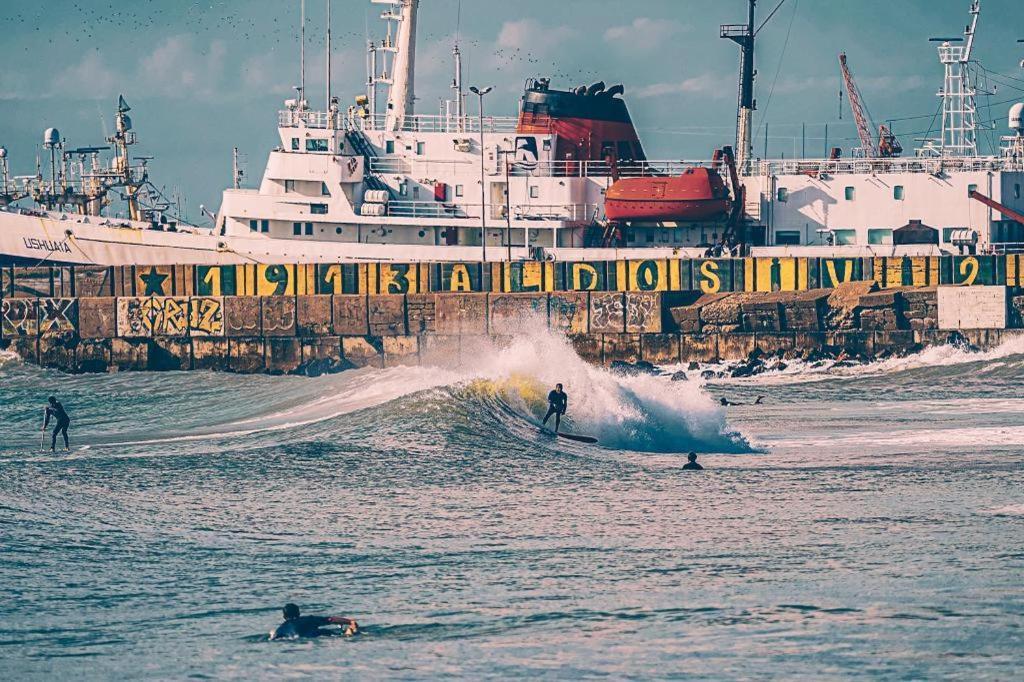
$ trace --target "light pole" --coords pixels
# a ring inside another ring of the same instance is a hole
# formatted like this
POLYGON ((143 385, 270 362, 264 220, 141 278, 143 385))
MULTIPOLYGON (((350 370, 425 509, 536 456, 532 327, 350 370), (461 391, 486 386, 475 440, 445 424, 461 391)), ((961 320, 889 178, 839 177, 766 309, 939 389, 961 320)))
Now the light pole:
POLYGON ((507 259, 510 264, 512 260, 512 247, 511 240, 512 236, 511 215, 511 201, 510 168, 509 155, 515 155, 515 149, 506 150, 502 149, 499 152, 504 163, 505 177, 505 206, 506 228, 507 259))
POLYGON ((485 174, 484 147, 483 102, 484 96, 493 90, 493 86, 481 89, 474 86, 470 88, 471 92, 477 95, 479 99, 479 123, 480 145, 480 169, 481 173, 480 177, 481 187, 481 228, 482 250, 483 261, 486 262, 486 197, 485 174))

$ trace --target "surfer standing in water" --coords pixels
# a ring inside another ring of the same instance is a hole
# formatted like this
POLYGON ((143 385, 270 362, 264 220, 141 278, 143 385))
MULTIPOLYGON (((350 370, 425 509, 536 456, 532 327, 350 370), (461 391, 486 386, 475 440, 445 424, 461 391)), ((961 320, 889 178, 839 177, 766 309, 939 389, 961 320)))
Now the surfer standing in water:
POLYGON ((560 420, 567 410, 567 395, 563 390, 563 384, 557 383, 555 389, 548 394, 549 409, 543 421, 543 425, 546 425, 551 416, 555 415, 555 432, 558 433, 560 426, 560 420))
POLYGON ((697 454, 694 452, 690 452, 688 456, 688 462, 681 468, 684 470, 703 470, 703 467, 697 461, 697 454))
POLYGON ((345 626, 344 630, 341 634, 351 636, 358 633, 358 626, 355 620, 345 617, 325 616, 301 616, 299 606, 289 603, 284 606, 283 611, 284 621, 270 635, 271 640, 295 638, 308 638, 326 635, 335 634, 328 630, 321 630, 325 626, 334 624, 345 626))
POLYGON ((49 396, 48 401, 49 405, 45 408, 45 415, 43 429, 45 431, 49 424, 52 415, 56 423, 55 427, 52 433, 51 452, 55 452, 58 433, 63 436, 65 450, 69 452, 69 440, 67 430, 70 424, 70 419, 63 406, 54 396, 49 396))

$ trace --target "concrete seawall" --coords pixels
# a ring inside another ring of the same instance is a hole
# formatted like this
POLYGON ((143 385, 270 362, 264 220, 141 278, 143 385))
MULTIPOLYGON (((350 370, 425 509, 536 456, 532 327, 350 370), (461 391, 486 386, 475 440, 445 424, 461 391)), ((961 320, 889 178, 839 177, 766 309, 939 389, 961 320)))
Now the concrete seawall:
POLYGON ((866 359, 948 342, 950 335, 984 349, 1020 333, 1024 296, 1018 296, 1018 256, 902 259, 898 268, 886 259, 849 259, 835 288, 810 287, 840 259, 745 259, 729 261, 636 261, 601 264, 527 263, 407 265, 381 264, 306 266, 1 268, 0 346, 38 364, 70 372, 201 369, 250 373, 297 373, 313 375, 356 367, 439 363, 460 357, 470 362, 482 339, 506 339, 530 325, 566 334, 582 357, 597 364, 648 362, 660 364, 741 360, 756 355, 804 356, 822 352, 866 359), (729 290, 709 291, 693 276, 713 263, 729 274, 729 290), (974 271, 974 281, 943 285, 944 275, 974 271), (545 290, 575 282, 592 290, 545 290), (903 286, 904 274, 920 286, 903 286))

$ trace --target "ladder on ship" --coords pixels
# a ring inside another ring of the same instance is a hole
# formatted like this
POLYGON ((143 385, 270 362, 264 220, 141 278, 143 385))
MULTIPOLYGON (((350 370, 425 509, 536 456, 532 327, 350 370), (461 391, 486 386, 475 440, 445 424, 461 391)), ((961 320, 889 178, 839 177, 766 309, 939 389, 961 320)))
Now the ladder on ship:
POLYGON ((366 138, 361 132, 355 130, 346 132, 346 139, 355 152, 364 157, 364 183, 367 189, 374 190, 382 190, 386 191, 393 197, 391 189, 383 180, 380 176, 371 171, 371 166, 372 160, 378 158, 376 151, 366 138))

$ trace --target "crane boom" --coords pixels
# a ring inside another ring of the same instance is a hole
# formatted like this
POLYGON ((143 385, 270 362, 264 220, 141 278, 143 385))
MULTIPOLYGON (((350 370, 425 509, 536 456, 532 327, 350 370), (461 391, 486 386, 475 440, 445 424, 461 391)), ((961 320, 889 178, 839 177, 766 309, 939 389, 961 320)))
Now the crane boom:
POLYGON ((878 151, 872 136, 872 125, 868 120, 863 108, 861 97, 847 64, 847 57, 845 52, 839 55, 839 60, 851 110, 855 120, 858 134, 864 153, 871 157, 878 157, 878 151))

